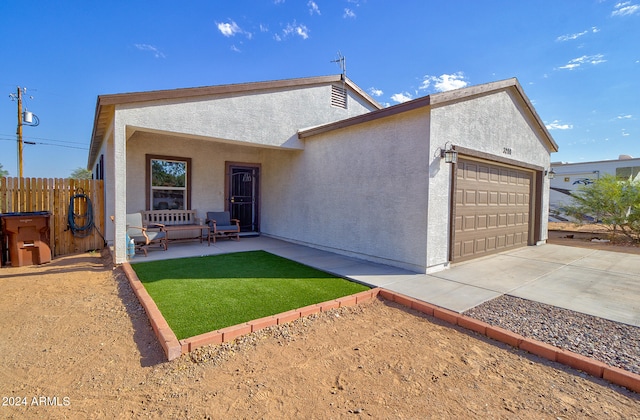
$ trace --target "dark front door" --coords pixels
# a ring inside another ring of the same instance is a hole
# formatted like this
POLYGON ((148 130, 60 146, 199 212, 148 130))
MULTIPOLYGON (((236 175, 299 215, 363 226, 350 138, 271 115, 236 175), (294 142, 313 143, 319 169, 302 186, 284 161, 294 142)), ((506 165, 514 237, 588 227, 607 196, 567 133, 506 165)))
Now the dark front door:
POLYGON ((228 175, 229 185, 228 204, 231 218, 235 218, 240 220, 241 232, 259 232, 259 213, 258 208, 259 198, 259 167, 245 166, 238 166, 230 165, 228 175))

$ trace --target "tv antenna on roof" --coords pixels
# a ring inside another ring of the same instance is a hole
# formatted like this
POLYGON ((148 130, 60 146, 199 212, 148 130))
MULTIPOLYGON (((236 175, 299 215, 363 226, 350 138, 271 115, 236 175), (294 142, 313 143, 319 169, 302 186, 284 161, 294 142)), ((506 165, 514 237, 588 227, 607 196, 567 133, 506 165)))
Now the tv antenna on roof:
POLYGON ((338 53, 338 58, 335 60, 333 60, 330 62, 337 63, 341 70, 341 72, 343 79, 346 78, 346 57, 343 56, 339 50, 338 53))

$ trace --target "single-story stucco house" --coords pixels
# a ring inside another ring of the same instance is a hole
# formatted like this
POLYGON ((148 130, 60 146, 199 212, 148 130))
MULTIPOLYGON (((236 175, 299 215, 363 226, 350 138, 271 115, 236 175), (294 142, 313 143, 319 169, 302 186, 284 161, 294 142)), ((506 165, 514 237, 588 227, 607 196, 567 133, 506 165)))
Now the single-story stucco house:
POLYGON ((252 83, 98 96, 88 163, 96 178, 105 180, 105 214, 114 216, 115 224, 107 224, 105 236, 114 250, 116 264, 126 261, 125 214, 161 208, 194 209, 203 219, 207 211, 228 210, 242 221, 242 230, 423 273, 441 270, 450 264, 518 246, 543 244, 547 238, 550 154, 558 148, 516 78, 430 95, 384 109, 348 78, 340 75, 252 83), (169 187, 155 185, 150 174, 159 169, 165 175, 180 170, 187 182, 169 187), (447 163, 443 151, 457 151, 457 163, 447 163))

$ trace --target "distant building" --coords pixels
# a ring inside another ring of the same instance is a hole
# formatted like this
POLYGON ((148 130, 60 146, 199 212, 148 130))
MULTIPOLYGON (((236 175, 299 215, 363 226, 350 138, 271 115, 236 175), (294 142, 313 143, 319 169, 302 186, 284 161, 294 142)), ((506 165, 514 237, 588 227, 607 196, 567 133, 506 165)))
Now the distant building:
POLYGON ((550 189, 549 200, 550 204, 549 213, 549 221, 556 222, 569 221, 568 216, 562 211, 563 207, 572 201, 572 194, 578 191, 579 187, 591 184, 604 175, 613 175, 621 179, 636 179, 640 180, 640 158, 633 158, 628 155, 620 155, 617 160, 610 160, 575 163, 552 162, 551 167, 554 173, 554 177, 550 181, 550 189))

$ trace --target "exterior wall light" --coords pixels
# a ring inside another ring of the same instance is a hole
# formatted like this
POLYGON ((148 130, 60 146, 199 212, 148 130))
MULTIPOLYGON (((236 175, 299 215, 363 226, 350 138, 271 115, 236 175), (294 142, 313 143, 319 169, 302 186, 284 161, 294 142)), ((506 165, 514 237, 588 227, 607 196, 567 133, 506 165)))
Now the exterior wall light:
POLYGON ((445 145, 445 149, 440 150, 441 154, 440 158, 444 158, 446 163, 450 163, 453 164, 457 163, 458 155, 458 151, 454 150, 450 144, 448 150, 446 144, 445 145))
POLYGON ((556 174, 552 167, 549 171, 545 171, 545 175, 547 175, 549 179, 554 179, 556 174))

